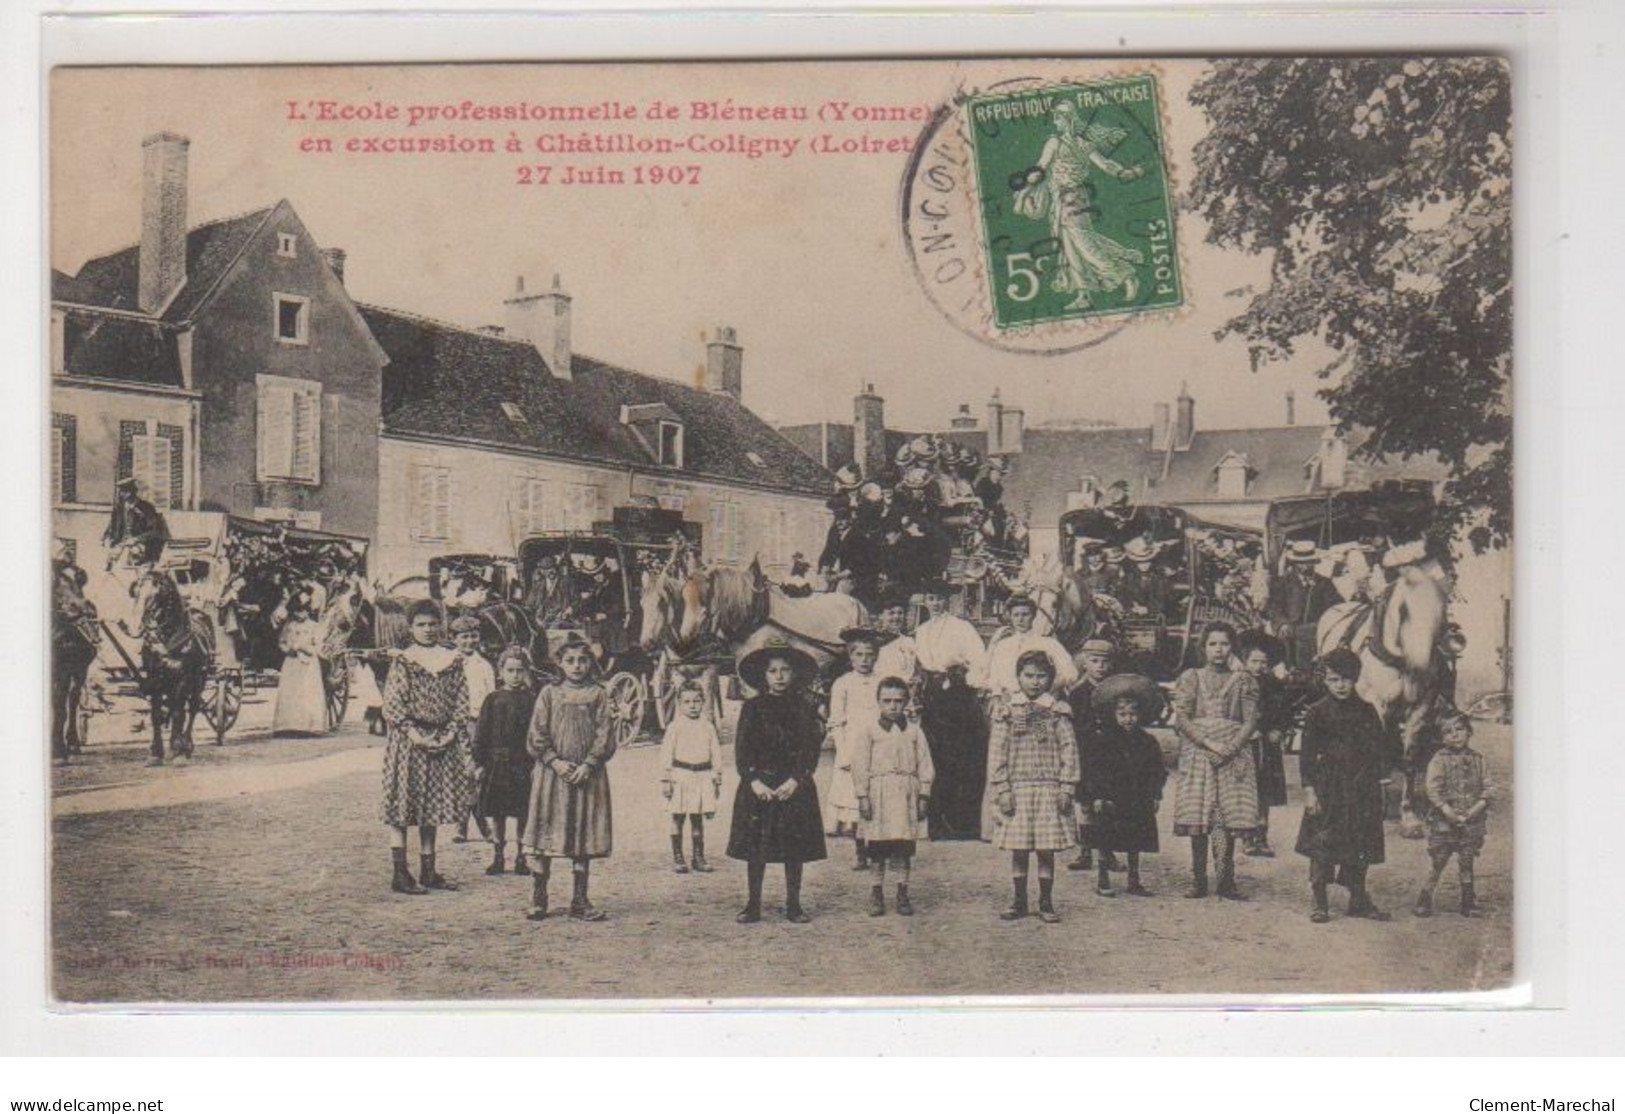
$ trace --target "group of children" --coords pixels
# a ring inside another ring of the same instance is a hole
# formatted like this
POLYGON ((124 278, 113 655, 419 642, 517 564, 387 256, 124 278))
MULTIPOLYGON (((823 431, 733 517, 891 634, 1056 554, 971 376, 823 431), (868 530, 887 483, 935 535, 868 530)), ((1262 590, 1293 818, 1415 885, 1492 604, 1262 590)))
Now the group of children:
MULTIPOLYGON (((836 751, 829 799, 837 833, 856 837, 857 869, 874 872, 869 913, 886 915, 889 875, 895 912, 911 916, 910 874, 936 777, 931 742, 909 711, 914 692, 907 678, 876 669, 887 634, 857 627, 843 632, 850 668, 833 683, 826 722, 804 691, 818 673, 813 657, 780 639, 769 639, 739 660, 738 675, 756 694, 742 708, 735 737, 736 790, 726 855, 747 865, 747 899, 739 923, 760 921, 767 865, 784 865, 786 919, 806 923, 801 887, 804 864, 826 859, 824 820, 814 776, 826 739, 836 751)), ((1109 871, 1116 853, 1127 855, 1127 894, 1146 897, 1139 855, 1158 851, 1158 814, 1166 778, 1161 747, 1144 726, 1162 714, 1162 691, 1146 677, 1087 669, 1069 704, 1055 692, 1056 664, 1049 650, 1033 649, 1015 660, 1016 690, 995 693, 988 708, 987 793, 991 843, 1011 853, 1012 897, 1002 919, 1028 917, 1031 859, 1037 859, 1037 917, 1058 922, 1053 893, 1056 853, 1080 845, 1099 856, 1098 893, 1115 897, 1109 871)), ((575 884, 568 915, 589 922, 605 918, 587 897, 591 861, 612 852, 611 801, 606 766, 616 752, 607 693, 593 678, 595 661, 585 640, 568 640, 554 655, 563 679, 533 692, 531 663, 520 647, 503 652, 494 674, 477 652, 478 627, 453 625, 462 671, 456 694, 478 705, 469 748, 475 814, 488 820, 494 852, 487 874, 505 874, 508 820, 515 821, 514 873, 533 876, 529 920, 547 918, 552 860, 569 860, 575 884)), ((1368 867, 1383 862, 1384 784, 1398 760, 1374 710, 1354 693, 1361 661, 1348 650, 1334 650, 1321 661, 1326 693, 1303 717, 1301 765, 1306 807, 1295 850, 1309 859, 1313 921, 1329 920, 1328 886, 1347 887, 1350 916, 1386 920, 1365 888, 1368 867)), ((1284 788, 1244 800, 1223 779, 1227 765, 1244 780, 1260 779, 1260 731, 1259 690, 1268 658, 1245 644, 1236 685, 1181 678, 1193 693, 1175 697, 1183 722, 1177 833, 1192 835, 1198 896, 1205 895, 1208 834, 1222 840, 1220 896, 1237 896, 1230 859, 1234 836, 1255 830, 1269 807, 1284 798, 1284 788)), ((1454 712, 1439 721, 1441 747, 1425 768, 1430 873, 1414 907, 1415 916, 1431 916, 1437 885, 1452 856, 1458 860, 1462 914, 1477 916, 1473 863, 1482 846, 1489 794, 1483 757, 1470 748, 1471 720, 1454 712)), ((702 687, 690 681, 677 692, 677 711, 662 740, 659 765, 676 873, 709 873, 703 829, 717 811, 723 779, 721 741, 702 687)), ((1234 632, 1214 629, 1203 637, 1212 669, 1223 682, 1234 632)), ((422 883, 403 892, 456 887, 435 871, 429 851, 422 883)), ((406 821, 399 826, 396 890, 401 883, 406 821)), ((423 779, 402 767, 393 777, 403 786, 423 779)), ((390 809, 391 762, 386 760, 386 815, 390 809)), ((432 734, 416 713, 412 732, 432 734)))

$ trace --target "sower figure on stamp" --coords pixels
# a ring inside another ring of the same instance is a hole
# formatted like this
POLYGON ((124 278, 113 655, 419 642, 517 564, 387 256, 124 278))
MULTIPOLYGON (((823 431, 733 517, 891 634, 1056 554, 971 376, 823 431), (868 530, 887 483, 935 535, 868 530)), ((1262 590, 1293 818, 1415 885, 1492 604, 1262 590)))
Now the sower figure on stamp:
POLYGON ((1310 879, 1313 897, 1312 922, 1325 923, 1329 918, 1327 887, 1335 882, 1349 889, 1348 916, 1379 920, 1390 918, 1371 901, 1365 884, 1369 867, 1384 862, 1384 788, 1400 759, 1397 743, 1384 729, 1377 712, 1354 692, 1362 668, 1359 656, 1345 648, 1337 648, 1321 659, 1327 695, 1308 710, 1303 724, 1300 766, 1305 795, 1304 814, 1295 850, 1310 859, 1310 879))

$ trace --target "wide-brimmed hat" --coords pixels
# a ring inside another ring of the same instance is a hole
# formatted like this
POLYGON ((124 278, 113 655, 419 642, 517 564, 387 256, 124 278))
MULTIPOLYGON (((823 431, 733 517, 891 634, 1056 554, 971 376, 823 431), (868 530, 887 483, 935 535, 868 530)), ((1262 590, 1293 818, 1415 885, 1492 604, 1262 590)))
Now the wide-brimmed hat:
POLYGON ((1111 641, 1099 638, 1092 638, 1084 641, 1079 649, 1079 654, 1101 654, 1109 656, 1116 652, 1116 647, 1111 641))
POLYGON ((914 490, 923 489, 930 484, 932 477, 930 470, 919 466, 912 466, 906 469, 900 481, 900 486, 914 490))
POLYGON ((872 645, 878 647, 886 636, 881 632, 871 627, 865 626, 853 626, 841 630, 839 636, 841 642, 848 645, 860 643, 872 645))
POLYGON ((861 476, 856 464, 848 463, 836 470, 834 476, 837 486, 843 490, 851 490, 857 488, 861 481, 861 476))
POLYGON ((989 455, 987 462, 988 470, 1009 471, 1009 462, 1006 456, 999 454, 989 455))
POLYGON ((928 437, 922 436, 914 439, 909 447, 915 459, 935 460, 939 454, 938 446, 928 437))
POLYGON ((884 497, 884 492, 880 484, 872 480, 863 482, 858 489, 859 498, 866 502, 882 502, 884 497))
POLYGON ((765 671, 768 661, 773 658, 782 658, 790 662, 794 673, 793 684, 804 685, 816 674, 817 664, 811 655, 795 647, 782 637, 775 636, 770 638, 760 647, 746 654, 737 661, 736 672, 740 679, 758 692, 766 692, 765 671))
POLYGON ((1121 564, 1125 558, 1125 551, 1122 546, 1114 545, 1110 545, 1106 547, 1104 555, 1105 559, 1108 564, 1121 564))
POLYGON ((1291 564, 1311 564, 1318 563, 1321 558, 1320 550, 1312 540, 1300 539, 1290 543, 1286 555, 1287 562, 1291 564))
POLYGON ((913 459, 913 452, 909 444, 906 443, 898 448, 894 458, 896 464, 901 467, 911 463, 913 459))
POLYGON ((1416 540, 1391 547, 1382 558, 1382 567, 1391 569, 1423 561, 1427 555, 1425 541, 1416 540))
POLYGON ((453 619, 449 625, 450 632, 455 635, 467 632, 477 632, 482 628, 479 618, 473 615, 464 614, 453 619))
POLYGON ((1123 547, 1123 554, 1130 560, 1140 562, 1147 562, 1151 561, 1166 547, 1166 543, 1152 541, 1142 536, 1137 536, 1128 540, 1123 547))
POLYGON ((1108 677, 1096 687, 1091 697, 1093 708, 1098 712, 1109 712, 1114 710, 1118 700, 1133 699, 1139 708, 1141 721, 1145 723, 1154 722, 1161 717, 1165 704, 1165 698, 1161 689, 1151 678, 1138 674, 1123 673, 1108 677))
POLYGON ((116 480, 115 489, 119 491, 126 491, 135 492, 137 489, 137 480, 132 476, 128 476, 116 480))

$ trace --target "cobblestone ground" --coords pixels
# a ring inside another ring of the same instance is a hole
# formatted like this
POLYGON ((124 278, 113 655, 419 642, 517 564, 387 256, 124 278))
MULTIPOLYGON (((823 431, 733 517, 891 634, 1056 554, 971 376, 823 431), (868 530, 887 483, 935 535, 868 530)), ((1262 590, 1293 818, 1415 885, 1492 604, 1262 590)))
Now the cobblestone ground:
MULTIPOLYGON (((391 894, 385 832, 376 818, 381 741, 349 727, 331 738, 296 742, 253 735, 221 749, 202 744, 190 769, 145 769, 142 746, 104 742, 55 776, 53 941, 56 996, 71 1002, 625 998, 1099 993, 1404 992, 1499 987, 1512 978, 1510 792, 1499 796, 1477 875, 1488 917, 1471 921, 1456 915, 1453 870, 1439 891, 1440 916, 1420 921, 1407 912, 1427 866, 1423 846, 1390 834, 1388 864, 1372 873, 1373 895, 1395 918, 1386 924, 1344 919, 1337 890, 1332 924, 1309 923, 1305 861, 1289 852, 1300 814, 1296 802, 1275 813, 1278 860, 1241 859, 1245 903, 1185 900, 1188 847, 1163 830, 1164 854, 1147 859, 1152 898, 1100 898, 1087 876, 1064 873, 1057 885, 1060 925, 997 920, 1008 893, 1007 858, 985 845, 923 845, 913 884, 915 918, 867 916, 869 876, 853 872, 851 842, 831 840, 831 859, 808 868, 805 898, 814 921, 801 927, 780 920, 782 876, 769 874, 767 919, 747 928, 732 921, 744 894, 743 866, 721 857, 734 782, 726 783, 724 810, 709 827, 715 875, 673 874, 652 747, 626 750, 611 763, 617 853, 594 871, 593 899, 611 915, 603 923, 526 922, 527 878, 483 875, 490 851, 486 843, 453 844, 443 828, 440 866, 463 890, 412 898, 391 894)), ((1500 786, 1511 785, 1508 729, 1480 724, 1477 740, 1500 786)), ((568 897, 568 876, 556 872, 554 901, 568 897)))

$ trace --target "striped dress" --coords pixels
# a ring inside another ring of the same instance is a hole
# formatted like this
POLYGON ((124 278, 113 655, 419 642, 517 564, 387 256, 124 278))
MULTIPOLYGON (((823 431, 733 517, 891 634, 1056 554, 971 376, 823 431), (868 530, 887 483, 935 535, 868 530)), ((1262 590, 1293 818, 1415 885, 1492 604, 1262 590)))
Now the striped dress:
POLYGON ((1012 816, 995 807, 992 841, 1000 849, 1054 851, 1076 846, 1072 801, 1080 773, 1077 749, 1068 706, 1048 695, 1032 700, 1018 693, 996 699, 992 707, 989 749, 989 781, 995 803, 1007 794, 1015 805, 1012 816))
POLYGON ((1259 698, 1256 680, 1244 672, 1204 667, 1185 671, 1176 683, 1172 706, 1182 728, 1174 827, 1175 835, 1201 835, 1220 829, 1236 832, 1253 831, 1258 825, 1257 769, 1252 751, 1241 734, 1244 722, 1253 716, 1259 698), (1184 737, 1185 730, 1202 740, 1201 746, 1184 737), (1229 757, 1221 766, 1213 764, 1218 757, 1229 757))

